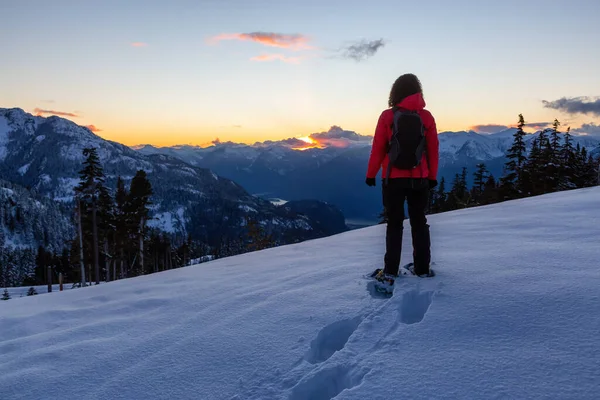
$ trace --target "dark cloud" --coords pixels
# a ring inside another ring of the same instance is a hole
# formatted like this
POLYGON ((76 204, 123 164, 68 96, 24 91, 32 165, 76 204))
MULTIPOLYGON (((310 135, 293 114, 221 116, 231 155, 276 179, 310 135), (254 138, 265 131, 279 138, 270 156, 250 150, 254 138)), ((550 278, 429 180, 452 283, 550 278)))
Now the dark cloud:
POLYGON ((375 55, 379 49, 383 47, 385 43, 383 39, 376 40, 370 41, 363 40, 352 44, 345 47, 341 49, 341 53, 342 57, 354 60, 358 62, 362 61, 375 55))
POLYGON ((600 125, 593 123, 589 123, 587 124, 583 124, 580 128, 572 129, 571 132, 576 134, 581 135, 600 136, 600 125))
POLYGON ((564 97, 558 100, 550 101, 542 100, 544 107, 559 110, 571 114, 575 114, 579 113, 584 114, 591 114, 596 116, 600 116, 600 97, 580 97, 568 98, 564 97))

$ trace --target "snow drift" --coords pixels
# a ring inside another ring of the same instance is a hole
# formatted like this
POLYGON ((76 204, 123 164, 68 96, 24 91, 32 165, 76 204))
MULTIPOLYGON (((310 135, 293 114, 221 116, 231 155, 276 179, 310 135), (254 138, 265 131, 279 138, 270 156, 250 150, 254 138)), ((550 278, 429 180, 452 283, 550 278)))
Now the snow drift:
MULTIPOLYGON (((402 277, 392 298, 377 297, 365 275, 381 265, 385 226, 379 225, 327 238, 204 263, 200 265, 91 287, 0 302, 0 392, 5 398, 168 399, 317 399, 482 398, 595 398, 600 391, 600 263, 600 187, 519 200, 430 216, 436 278, 402 277)), ((410 261, 410 237, 407 224, 402 262, 410 261)))

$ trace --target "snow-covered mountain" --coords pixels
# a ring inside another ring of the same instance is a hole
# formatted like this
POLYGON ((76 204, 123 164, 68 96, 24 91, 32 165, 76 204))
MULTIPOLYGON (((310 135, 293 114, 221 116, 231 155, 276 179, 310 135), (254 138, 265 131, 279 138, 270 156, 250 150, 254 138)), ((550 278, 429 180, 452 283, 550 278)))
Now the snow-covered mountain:
MULTIPOLYGON (((292 200, 308 197, 326 201, 339 207, 347 217, 374 220, 381 210, 381 200, 380 191, 365 187, 364 180, 371 142, 367 137, 335 126, 328 131, 309 136, 315 140, 332 140, 340 137, 345 138, 345 142, 331 142, 339 145, 300 151, 292 150, 303 142, 293 139, 249 145, 233 143, 218 143, 209 147, 178 146, 157 148, 149 145, 137 147, 138 151, 146 155, 165 154, 182 159, 193 165, 210 169, 223 176, 240 183, 252 193, 292 200)), ((439 134, 440 148, 440 170, 438 178, 445 177, 448 182, 466 166, 471 175, 477 163, 484 162, 497 179, 502 175, 506 152, 513 142, 514 128, 489 135, 479 134, 473 131, 443 132, 439 134)), ((574 136, 574 142, 600 153, 600 137, 574 136)), ((539 133, 526 136, 528 144, 539 133)))
MULTIPOLYGON (((182 236, 193 231, 208 240, 226 235, 239 235, 239 230, 246 216, 256 219, 276 237, 283 236, 300 240, 340 232, 337 228, 324 231, 315 227, 328 228, 321 222, 295 212, 290 206, 276 207, 268 201, 251 195, 241 186, 231 180, 220 177, 209 169, 196 167, 178 158, 162 154, 144 155, 118 143, 102 139, 86 128, 59 117, 36 117, 17 108, 0 110, 0 176, 9 181, 34 189, 39 193, 59 201, 71 201, 73 194, 73 189, 79 181, 78 172, 82 167, 83 158, 82 151, 85 147, 96 147, 107 178, 107 187, 115 188, 117 176, 121 176, 127 183, 139 169, 145 170, 153 187, 153 219, 150 224, 182 236)), ((332 210, 330 205, 319 203, 324 210, 332 210)))
MULTIPOLYGON (((11 399, 47 399, 84 398, 254 400, 450 398, 455 399, 525 398, 596 399, 600 390, 598 363, 600 358, 599 245, 600 229, 599 186, 430 216, 436 277, 427 280, 409 276, 399 278, 392 298, 379 298, 372 289, 372 281, 363 276, 382 264, 385 227, 380 225, 322 239, 219 260, 195 266, 79 289, 0 301, 0 393, 11 399)), ((404 236, 403 263, 411 260, 410 234, 404 236)))
POLYGON ((74 231, 72 224, 72 220, 69 216, 71 211, 67 205, 39 196, 24 188, 0 179, 0 251, 4 248, 10 248, 14 249, 29 248, 37 249, 38 246, 43 246, 50 252, 60 252, 67 241, 73 237, 74 231))

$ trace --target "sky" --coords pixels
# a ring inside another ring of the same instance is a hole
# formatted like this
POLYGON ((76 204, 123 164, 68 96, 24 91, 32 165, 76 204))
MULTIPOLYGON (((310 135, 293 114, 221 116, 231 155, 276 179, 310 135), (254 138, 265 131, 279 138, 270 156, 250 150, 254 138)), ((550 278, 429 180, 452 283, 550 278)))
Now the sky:
POLYGON ((392 83, 401 73, 415 73, 422 82, 427 107, 436 119, 438 131, 474 129, 485 133, 514 125, 520 112, 533 130, 557 118, 575 131, 600 134, 600 53, 596 48, 600 40, 600 3, 596 0, 425 0, 419 1, 291 0, 103 0, 0 0, 0 107, 18 107, 35 115, 59 115, 91 128, 100 136, 129 145, 150 144, 161 146, 181 144, 206 145, 216 139, 246 143, 307 136, 334 126, 372 136, 378 117, 385 108, 392 83))

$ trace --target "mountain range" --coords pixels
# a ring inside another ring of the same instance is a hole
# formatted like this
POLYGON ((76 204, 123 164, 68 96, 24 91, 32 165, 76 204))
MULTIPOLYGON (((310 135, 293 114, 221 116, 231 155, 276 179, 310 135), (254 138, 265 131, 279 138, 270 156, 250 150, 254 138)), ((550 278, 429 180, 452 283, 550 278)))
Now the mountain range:
MULTIPOLYGON (((194 166, 210 169, 223 176, 238 182, 252 193, 263 197, 290 200, 305 198, 315 198, 332 204, 340 208, 350 223, 367 224, 375 222, 382 208, 380 191, 363 185, 369 156, 372 137, 345 130, 338 126, 333 126, 329 131, 314 134, 309 137, 313 145, 326 146, 310 148, 311 144, 298 139, 290 139, 257 143, 252 145, 216 142, 211 147, 183 146, 159 147, 143 145, 133 147, 139 152, 147 156, 160 154, 178 158, 194 166)), ((483 162, 496 179, 502 175, 507 151, 511 146, 516 129, 512 128, 492 134, 480 134, 473 131, 445 132, 439 133, 440 149, 440 168, 438 180, 444 177, 448 183, 447 190, 454 176, 465 167, 469 170, 469 183, 477 164, 483 162)), ((573 135, 574 143, 585 147, 600 154, 600 137, 573 135)), ((525 136, 528 147, 539 132, 525 136)))
POLYGON ((220 176, 209 169, 189 164, 185 160, 165 154, 146 155, 121 144, 103 139, 88 129, 65 119, 55 116, 45 118, 32 115, 18 108, 0 109, 0 178, 55 201, 69 203, 73 197, 73 189, 78 183, 84 157, 82 152, 85 147, 95 147, 106 175, 106 186, 112 190, 116 187, 117 177, 121 176, 127 184, 139 169, 144 169, 153 188, 151 225, 180 238, 194 233, 196 238, 212 244, 226 237, 237 237, 248 218, 255 220, 276 239, 292 242, 329 235, 347 230, 343 215, 337 208, 319 201, 290 202, 282 206, 250 194, 238 183, 220 176))

